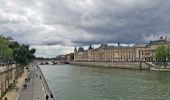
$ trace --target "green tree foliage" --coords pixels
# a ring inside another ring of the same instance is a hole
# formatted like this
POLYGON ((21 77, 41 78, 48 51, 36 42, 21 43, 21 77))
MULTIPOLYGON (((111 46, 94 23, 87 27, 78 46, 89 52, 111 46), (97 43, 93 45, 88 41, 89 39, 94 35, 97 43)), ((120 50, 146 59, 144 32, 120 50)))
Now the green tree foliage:
POLYGON ((34 49, 30 49, 30 46, 28 45, 23 45, 25 44, 20 45, 19 43, 15 41, 16 42, 11 41, 9 41, 13 39, 10 37, 6 37, 0 36, 0 58, 2 58, 9 61, 10 59, 10 61, 12 60, 16 62, 17 64, 26 65, 33 61, 33 59, 35 59, 34 53, 36 52, 36 49, 32 48, 34 49))
POLYGON ((30 50, 29 48, 31 47, 28 45, 23 45, 25 44, 20 45, 19 43, 15 42, 13 42, 10 47, 13 48, 13 57, 16 62, 17 63, 22 65, 26 65, 33 61, 34 58, 35 60, 34 52, 35 54, 36 49, 34 49, 34 48, 30 50))
POLYGON ((6 60, 12 60, 13 56, 11 55, 13 55, 13 51, 9 46, 10 42, 9 39, 2 36, 0 36, 0 57, 6 60))
POLYGON ((170 44, 168 44, 167 47, 167 56, 169 62, 170 60, 170 44))
POLYGON ((162 61, 160 62, 166 61, 167 54, 165 45, 162 45, 158 47, 156 51, 156 55, 157 61, 162 61))
POLYGON ((161 62, 170 61, 170 44, 165 44, 167 45, 162 45, 157 48, 156 51, 156 55, 157 61, 161 62))

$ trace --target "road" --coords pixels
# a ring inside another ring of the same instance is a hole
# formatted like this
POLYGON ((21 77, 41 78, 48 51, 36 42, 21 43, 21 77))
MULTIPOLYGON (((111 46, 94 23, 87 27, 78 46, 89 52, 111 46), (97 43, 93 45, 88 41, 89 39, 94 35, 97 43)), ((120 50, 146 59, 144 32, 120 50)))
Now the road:
POLYGON ((30 72, 28 76, 29 78, 30 76, 30 81, 25 83, 27 84, 27 88, 23 89, 22 87, 22 89, 19 93, 16 99, 17 100, 39 100, 36 98, 40 98, 40 100, 45 100, 45 93, 44 88, 42 82, 42 81, 39 76, 41 75, 39 71, 38 69, 37 71, 37 67, 33 66, 34 67, 31 67, 29 72, 30 72), (36 74, 38 75, 36 78, 36 74))

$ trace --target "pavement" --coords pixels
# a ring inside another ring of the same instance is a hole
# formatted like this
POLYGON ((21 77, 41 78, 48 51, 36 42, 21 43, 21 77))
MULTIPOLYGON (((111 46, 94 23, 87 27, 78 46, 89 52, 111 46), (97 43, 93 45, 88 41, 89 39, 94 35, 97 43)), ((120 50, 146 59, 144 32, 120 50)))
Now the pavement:
POLYGON ((27 83, 27 88, 22 88, 20 92, 18 94, 16 98, 16 100, 46 100, 45 97, 46 96, 45 91, 43 85, 42 78, 40 80, 40 76, 42 77, 41 72, 40 74, 40 70, 37 70, 37 68, 34 64, 34 66, 30 68, 28 76, 29 79, 30 77, 30 81, 29 82, 25 82, 26 85, 27 83), (37 77, 36 75, 37 73, 37 77))

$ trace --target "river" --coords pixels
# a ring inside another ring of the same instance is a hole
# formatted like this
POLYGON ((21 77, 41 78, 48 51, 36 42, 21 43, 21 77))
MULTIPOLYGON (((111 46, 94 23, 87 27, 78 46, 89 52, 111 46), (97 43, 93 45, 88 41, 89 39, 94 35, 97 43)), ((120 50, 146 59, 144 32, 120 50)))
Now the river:
POLYGON ((50 88, 54 94, 55 100, 152 100, 156 99, 163 100, 170 100, 170 73, 168 72, 162 72, 146 71, 134 70, 122 69, 91 67, 80 66, 70 65, 42 65, 41 68, 50 88))

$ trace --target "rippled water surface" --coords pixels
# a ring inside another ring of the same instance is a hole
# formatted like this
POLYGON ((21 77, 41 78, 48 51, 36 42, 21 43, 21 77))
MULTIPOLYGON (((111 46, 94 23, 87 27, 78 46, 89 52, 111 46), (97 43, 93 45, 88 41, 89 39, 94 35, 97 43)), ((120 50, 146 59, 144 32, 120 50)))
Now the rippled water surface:
POLYGON ((46 78, 50 88, 54 94, 55 100, 152 100, 156 99, 163 100, 170 100, 170 73, 168 72, 157 72, 145 71, 133 70, 121 69, 94 67, 75 66, 73 65, 43 65, 45 66, 41 66, 43 73, 46 78))

